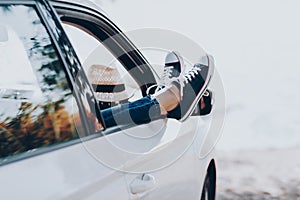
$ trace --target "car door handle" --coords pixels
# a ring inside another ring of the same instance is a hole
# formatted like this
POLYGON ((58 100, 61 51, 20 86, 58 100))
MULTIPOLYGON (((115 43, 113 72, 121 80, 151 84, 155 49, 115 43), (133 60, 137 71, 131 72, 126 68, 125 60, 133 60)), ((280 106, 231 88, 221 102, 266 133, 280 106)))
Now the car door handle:
POLYGON ((132 182, 130 186, 131 193, 134 194, 142 193, 152 189, 153 188, 154 188, 155 183, 155 179, 152 175, 144 174, 143 175, 136 177, 132 182))

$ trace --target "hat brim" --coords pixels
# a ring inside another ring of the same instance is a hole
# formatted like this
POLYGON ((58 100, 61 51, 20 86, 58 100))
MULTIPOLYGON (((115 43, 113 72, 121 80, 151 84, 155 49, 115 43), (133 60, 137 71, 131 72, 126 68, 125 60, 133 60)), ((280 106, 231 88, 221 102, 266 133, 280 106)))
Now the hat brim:
POLYGON ((126 90, 121 92, 105 93, 99 92, 95 92, 95 96, 98 101, 107 102, 117 102, 127 100, 134 96, 134 94, 137 89, 132 88, 130 87, 126 87, 126 90))

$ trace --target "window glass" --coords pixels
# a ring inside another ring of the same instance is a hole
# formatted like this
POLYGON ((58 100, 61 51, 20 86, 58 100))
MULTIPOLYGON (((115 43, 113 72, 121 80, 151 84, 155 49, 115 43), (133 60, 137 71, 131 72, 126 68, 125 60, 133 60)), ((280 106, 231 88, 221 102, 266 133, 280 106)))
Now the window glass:
POLYGON ((73 96, 62 64, 48 34, 37 13, 35 7, 22 5, 0 5, 0 159, 20 153, 44 147, 78 138, 77 132, 73 120, 79 118, 78 109, 74 107, 73 96))

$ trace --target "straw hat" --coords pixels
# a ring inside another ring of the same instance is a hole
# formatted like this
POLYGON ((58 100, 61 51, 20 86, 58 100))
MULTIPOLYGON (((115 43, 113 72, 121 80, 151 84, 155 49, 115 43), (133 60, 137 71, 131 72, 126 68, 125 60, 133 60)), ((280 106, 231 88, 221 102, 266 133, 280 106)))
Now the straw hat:
POLYGON ((127 102, 129 98, 133 97, 133 91, 129 86, 127 89, 123 81, 119 72, 116 68, 106 66, 98 65, 93 65, 89 68, 88 73, 88 78, 93 87, 95 94, 96 99, 101 102, 104 103, 108 103, 108 107, 110 107, 120 103, 127 102))

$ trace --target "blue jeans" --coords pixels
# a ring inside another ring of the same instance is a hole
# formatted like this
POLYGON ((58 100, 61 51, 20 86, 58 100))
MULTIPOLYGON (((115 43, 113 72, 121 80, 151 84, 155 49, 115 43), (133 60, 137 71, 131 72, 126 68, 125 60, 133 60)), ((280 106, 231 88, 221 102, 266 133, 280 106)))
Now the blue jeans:
POLYGON ((161 119, 165 117, 164 115, 161 115, 160 107, 158 102, 156 99, 152 99, 148 96, 145 97, 140 99, 133 102, 117 105, 119 106, 112 107, 101 111, 101 113, 103 117, 106 128, 107 128, 119 125, 142 124, 148 123, 154 120, 161 119))

